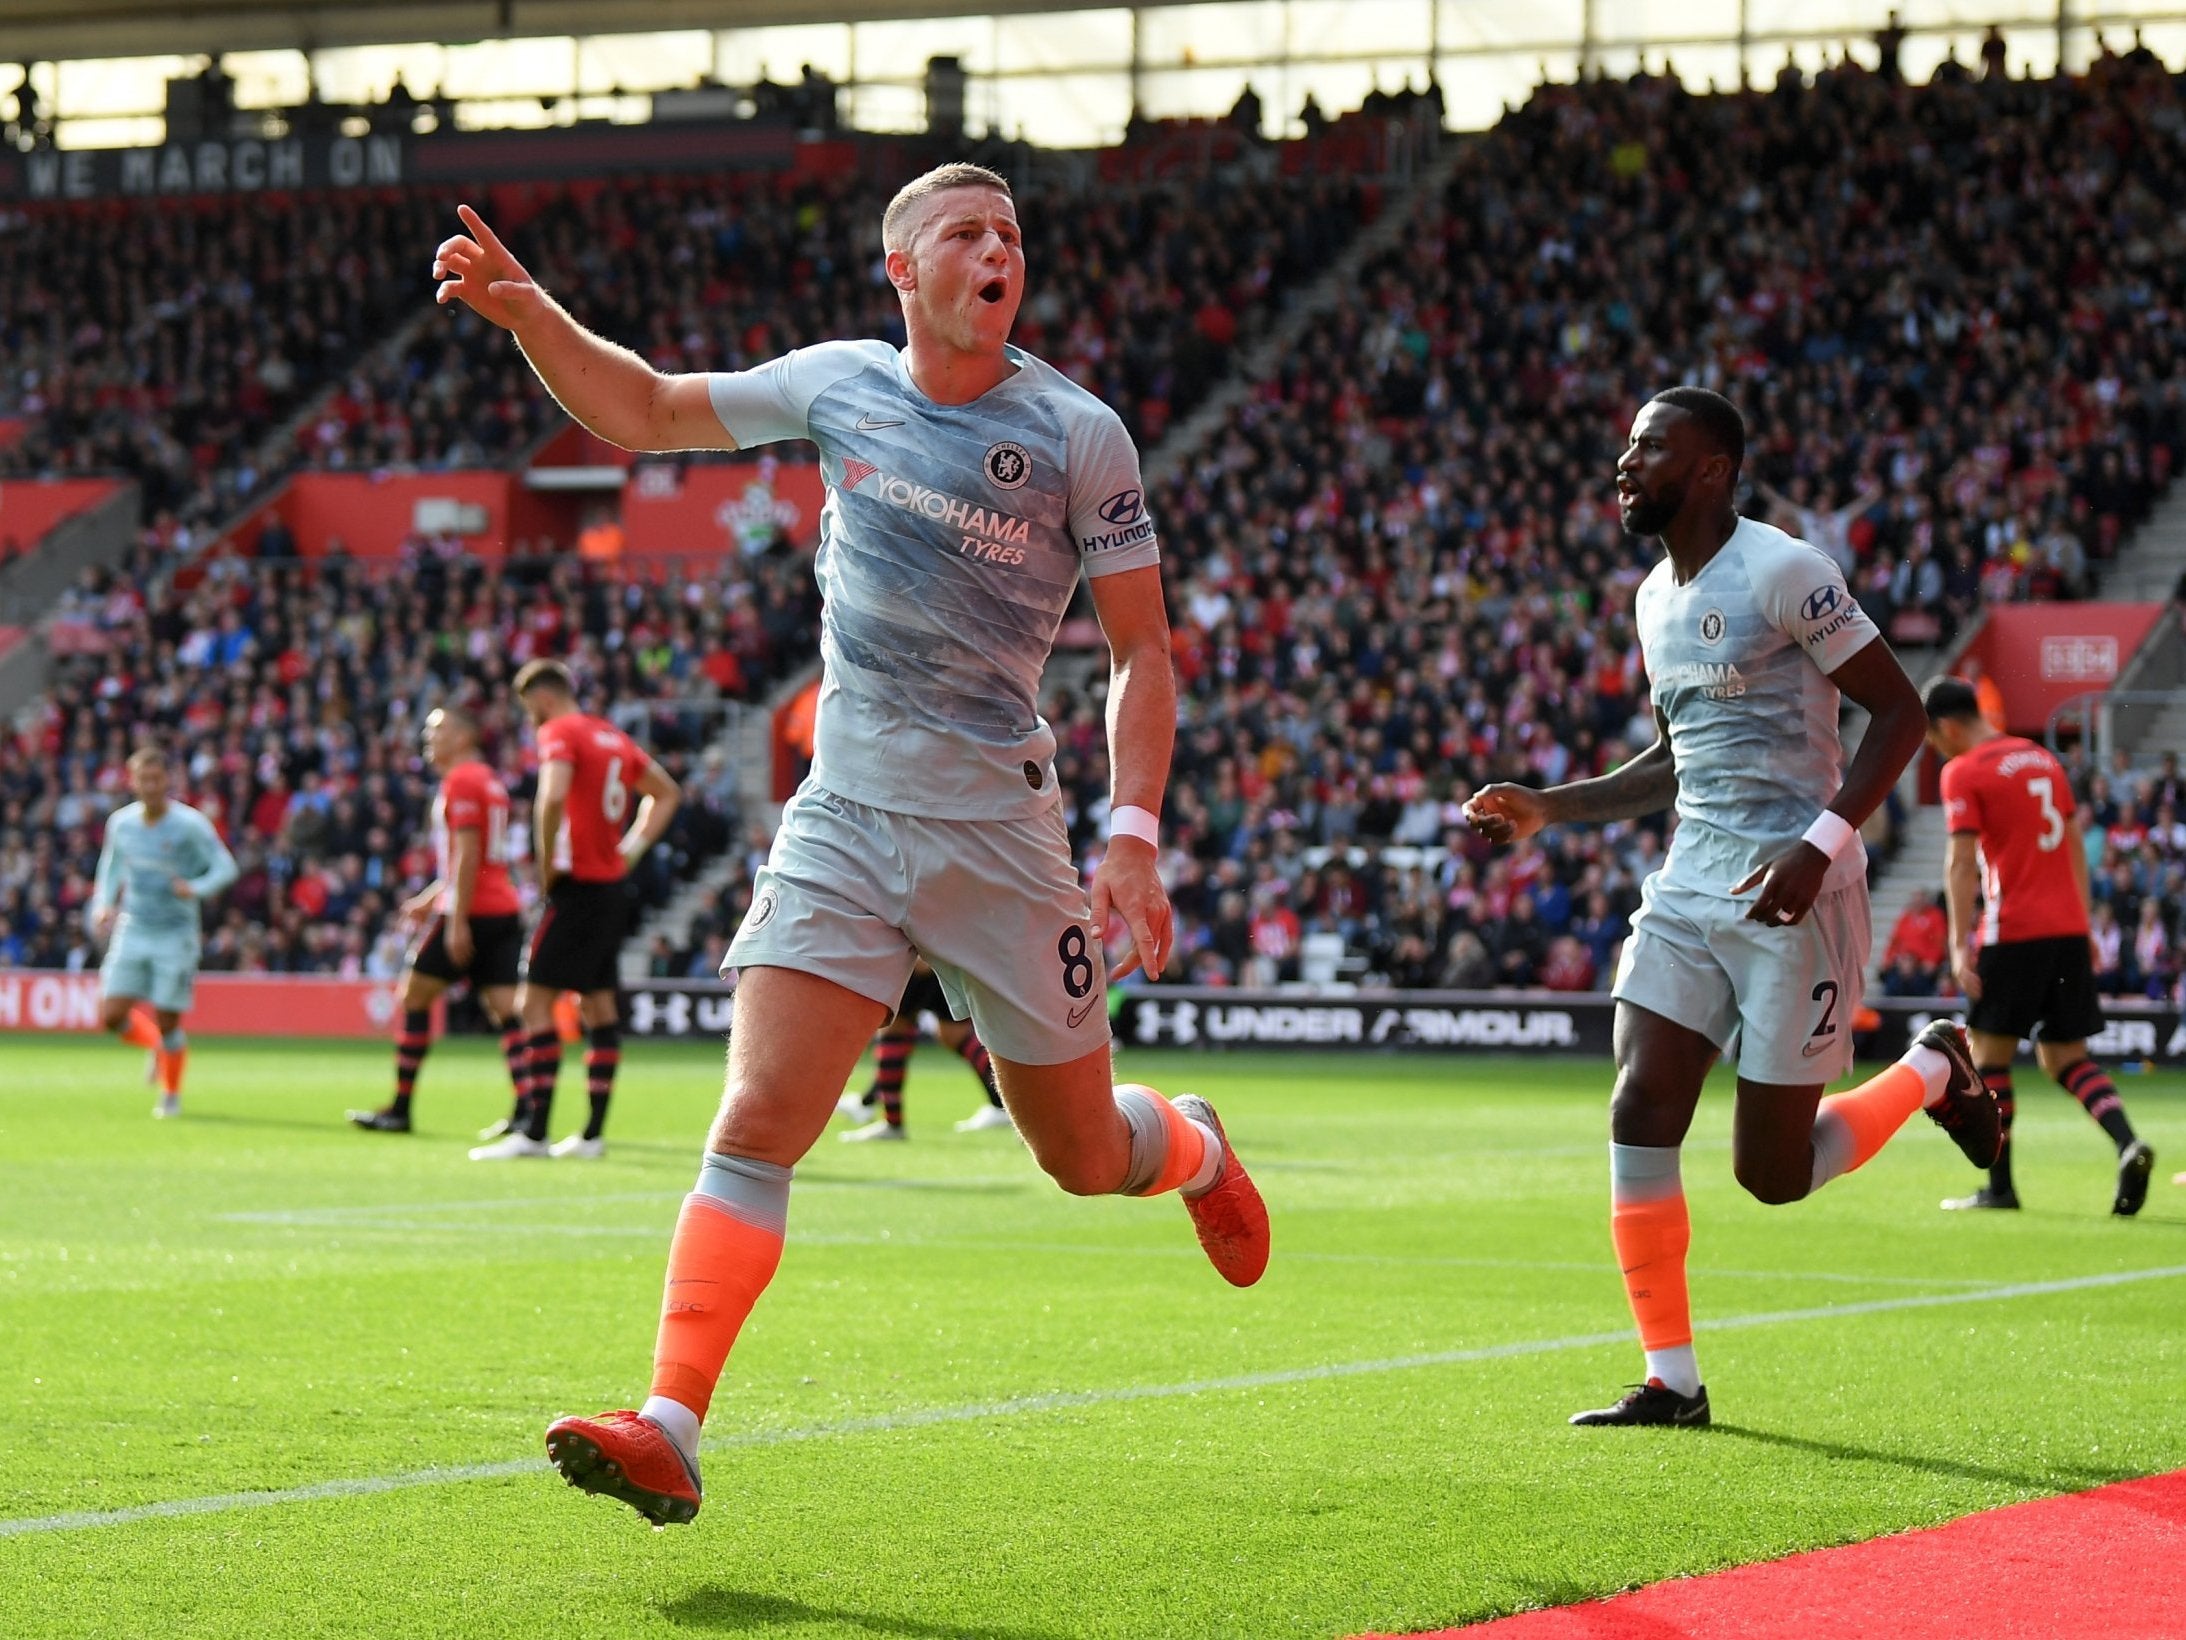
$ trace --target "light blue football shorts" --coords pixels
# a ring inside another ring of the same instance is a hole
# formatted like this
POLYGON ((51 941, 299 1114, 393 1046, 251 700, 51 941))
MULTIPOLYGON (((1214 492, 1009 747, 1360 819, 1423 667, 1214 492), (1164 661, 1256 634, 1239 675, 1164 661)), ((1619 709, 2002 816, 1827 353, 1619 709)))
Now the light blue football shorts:
POLYGON ((1870 939, 1870 907, 1864 882, 1823 893, 1799 925, 1775 928, 1745 920, 1752 898, 1733 899, 1665 883, 1660 871, 1647 879, 1614 982, 1613 995, 1697 1032, 1734 1057, 1739 1076, 1762 1084, 1799 1086, 1834 1081, 1852 1064, 1852 1017, 1861 1004, 1870 939))
POLYGON ((124 996, 148 1001, 156 1010, 187 1012, 194 999, 194 981, 199 967, 201 940, 193 931, 151 932, 125 925, 114 934, 100 969, 102 995, 109 997, 124 996))
POLYGON ((1089 899, 1074 865, 1060 807, 1023 819, 953 820, 902 815, 851 801, 808 779, 786 806, 767 863, 756 876, 752 905, 722 964, 725 978, 742 968, 773 966, 818 975, 896 1011, 918 954, 932 966, 955 1018, 970 1018, 984 1044, 999 1058, 1030 1065, 1066 1064, 1105 1047, 1110 1039, 1103 946, 1091 924, 1089 899))

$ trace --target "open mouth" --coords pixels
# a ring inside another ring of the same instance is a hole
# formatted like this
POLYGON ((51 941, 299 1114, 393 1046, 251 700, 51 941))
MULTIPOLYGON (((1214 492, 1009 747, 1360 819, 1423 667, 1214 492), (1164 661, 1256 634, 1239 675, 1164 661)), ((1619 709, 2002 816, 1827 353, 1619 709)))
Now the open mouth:
POLYGON ((1002 301, 1008 292, 1006 280, 998 277, 990 281, 978 289, 977 294, 981 300, 991 305, 1002 301))

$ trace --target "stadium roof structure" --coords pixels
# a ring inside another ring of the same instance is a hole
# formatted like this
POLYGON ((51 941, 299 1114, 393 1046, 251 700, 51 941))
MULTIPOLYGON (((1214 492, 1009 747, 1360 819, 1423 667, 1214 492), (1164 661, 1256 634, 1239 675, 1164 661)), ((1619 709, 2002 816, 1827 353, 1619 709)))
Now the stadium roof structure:
POLYGON ((215 0, 178 7, 172 0, 0 0, 0 58, 17 61, 318 48, 424 41, 455 43, 489 39, 589 34, 684 29, 721 29, 979 14, 1080 10, 1086 0, 617 0, 610 10, 594 0, 387 0, 215 0))

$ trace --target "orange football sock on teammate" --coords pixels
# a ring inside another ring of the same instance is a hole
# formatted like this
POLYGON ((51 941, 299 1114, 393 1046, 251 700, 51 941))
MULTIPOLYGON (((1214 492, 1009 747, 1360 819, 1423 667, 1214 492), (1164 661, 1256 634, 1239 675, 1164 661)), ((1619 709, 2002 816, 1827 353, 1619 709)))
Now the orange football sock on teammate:
POLYGON ((162 1045, 162 1037, 152 1010, 140 1004, 130 1010, 118 1035, 123 1042, 152 1051, 159 1051, 162 1045))

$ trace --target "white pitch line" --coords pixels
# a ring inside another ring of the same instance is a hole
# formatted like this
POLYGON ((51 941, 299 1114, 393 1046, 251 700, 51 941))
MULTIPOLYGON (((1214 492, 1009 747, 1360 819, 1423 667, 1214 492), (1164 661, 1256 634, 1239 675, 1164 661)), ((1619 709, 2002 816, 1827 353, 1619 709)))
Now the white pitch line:
MULTIPOLYGON (((1211 1378, 1178 1383, 1037 1394, 996 1402, 911 1409, 782 1429, 758 1429, 721 1435, 705 1441, 706 1450, 762 1447, 993 1420, 1059 1410, 1268 1388, 1631 1343, 1628 1329, 1211 1378)), ((0 1520, 0 1538, 100 1529, 143 1521, 328 1500, 543 1472, 545 1461, 531 1458, 316 1483, 273 1491, 220 1494, 119 1508, 0 1520)), ((1988 1288, 1980 1291, 1912 1296, 1701 1320, 1694 1330, 1709 1333, 2090 1290, 2186 1276, 2186 1264, 1988 1288)))

